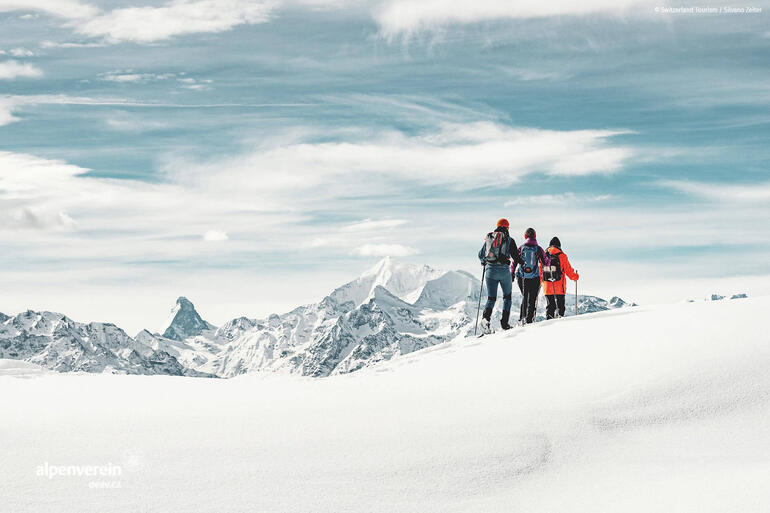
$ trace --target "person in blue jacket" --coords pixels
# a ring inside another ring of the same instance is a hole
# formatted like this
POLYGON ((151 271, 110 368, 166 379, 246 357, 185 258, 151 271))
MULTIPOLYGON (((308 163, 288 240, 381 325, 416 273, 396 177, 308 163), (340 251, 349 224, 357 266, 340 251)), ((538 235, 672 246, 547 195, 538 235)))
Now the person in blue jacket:
POLYGON ((483 334, 493 333, 490 322, 493 309, 496 302, 498 286, 503 290, 503 309, 501 319, 501 327, 505 330, 512 328, 509 323, 512 298, 512 277, 511 264, 523 263, 516 248, 516 242, 510 237, 508 220, 503 218, 498 221, 496 229, 487 235, 484 244, 478 253, 478 257, 482 265, 486 266, 485 273, 485 280, 488 296, 481 323, 483 334))

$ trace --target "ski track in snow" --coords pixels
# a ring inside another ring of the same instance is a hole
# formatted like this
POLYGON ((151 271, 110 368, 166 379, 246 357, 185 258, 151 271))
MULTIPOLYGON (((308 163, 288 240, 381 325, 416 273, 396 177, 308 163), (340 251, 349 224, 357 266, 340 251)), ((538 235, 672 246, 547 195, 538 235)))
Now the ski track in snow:
POLYGON ((4 446, 0 477, 2 512, 241 512, 510 512, 650 512, 762 512, 770 510, 770 340, 761 320, 770 306, 770 297, 739 301, 692 303, 604 312, 540 323, 478 339, 461 337, 351 374, 314 378, 256 373, 225 380, 181 377, 51 373, 28 363, 0 360, 0 437, 4 446), (34 469, 46 462, 52 465, 121 465, 120 489, 90 489, 88 477, 38 477, 34 469))

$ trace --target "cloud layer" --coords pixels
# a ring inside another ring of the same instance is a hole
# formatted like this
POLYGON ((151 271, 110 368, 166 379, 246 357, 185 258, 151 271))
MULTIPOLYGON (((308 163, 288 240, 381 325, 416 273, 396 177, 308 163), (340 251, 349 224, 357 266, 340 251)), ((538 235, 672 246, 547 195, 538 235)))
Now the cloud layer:
MULTIPOLYGON (((416 185, 458 191, 511 184, 530 174, 582 176, 591 173, 617 173, 635 151, 625 146, 611 146, 612 138, 623 131, 551 131, 508 126, 489 122, 443 124, 421 134, 348 130, 354 136, 346 142, 326 142, 323 135, 311 131, 289 132, 263 141, 251 151, 238 156, 202 161, 185 157, 168 157, 163 166, 163 180, 155 183, 91 177, 88 169, 24 154, 0 152, 0 214, 5 221, 0 229, 41 231, 45 230, 104 233, 88 247, 91 254, 118 255, 114 244, 125 239, 127 229, 136 240, 121 256, 177 258, 199 243, 232 239, 228 234, 241 234, 229 243, 243 250, 256 247, 277 251, 292 244, 282 235, 287 222, 309 220, 326 212, 349 210, 359 199, 409 195, 416 185)), ((409 256, 421 250, 399 239, 410 230, 408 218, 381 216, 306 228, 310 246, 345 255, 370 256, 409 256)), ((80 254, 76 236, 68 241, 60 256, 80 254)), ((40 97, 33 101, 50 102, 98 101, 83 98, 40 97)))
POLYGON ((104 11, 88 3, 72 0, 0 0, 0 12, 25 11, 36 11, 65 19, 67 25, 83 36, 102 39, 110 43, 130 42, 149 43, 187 34, 226 31, 238 25, 261 23, 268 21, 271 8, 275 2, 247 0, 173 0, 161 6, 143 6, 118 8, 104 11))
POLYGON ((76 31, 88 37, 102 38, 114 43, 128 41, 142 43, 159 41, 186 34, 225 31, 242 24, 252 24, 266 22, 269 18, 270 7, 268 3, 250 0, 176 0, 159 7, 138 7, 120 8, 81 20, 75 23, 76 31))
POLYGON ((9 61, 0 62, 0 80, 12 80, 18 78, 40 78, 43 74, 42 70, 32 64, 19 62, 15 60, 7 60, 9 61))
POLYGON ((749 185, 738 185, 730 183, 706 183, 689 181, 671 180, 659 181, 659 185, 669 188, 700 198, 721 203, 770 204, 770 182, 761 183, 757 183, 749 185))
POLYGON ((181 183, 196 183, 199 187, 235 195, 245 192, 263 197, 266 205, 283 193, 310 192, 309 201, 329 201, 323 186, 334 183, 334 195, 345 196, 370 195, 374 189, 382 193, 410 183, 447 186, 460 189, 478 189, 515 183, 524 176, 537 173, 564 176, 579 176, 616 173, 634 154, 634 150, 626 146, 611 146, 612 138, 626 132, 605 130, 559 131, 512 127, 490 122, 445 123, 435 130, 412 136, 392 130, 377 133, 363 132, 359 138, 341 142, 313 141, 319 136, 296 138, 289 134, 247 155, 202 163, 183 159, 171 160, 163 167, 170 180, 181 183))
POLYGON ((355 247, 354 254, 366 257, 382 257, 386 256, 399 257, 404 257, 413 255, 419 253, 416 249, 411 247, 399 244, 366 244, 356 248, 355 247))
POLYGON ((0 12, 19 11, 36 11, 63 18, 76 33, 89 38, 96 38, 112 44, 124 42, 150 43, 188 34, 224 32, 240 25, 266 23, 283 8, 331 9, 368 12, 379 26, 381 34, 388 38, 442 28, 448 25, 484 22, 489 20, 574 16, 600 13, 629 14, 651 14, 655 3, 647 0, 590 0, 582 2, 558 0, 545 3, 519 2, 508 0, 479 0, 472 2, 455 0, 291 0, 172 0, 160 6, 134 6, 103 10, 88 3, 75 0, 0 0, 0 12))
POLYGON ((452 24, 474 23, 499 19, 518 19, 602 13, 629 14, 631 9, 639 9, 646 5, 645 15, 652 13, 653 2, 642 0, 590 0, 577 2, 569 0, 553 0, 546 2, 530 2, 507 0, 477 0, 473 1, 455 0, 389 0, 381 3, 375 10, 375 17, 385 36, 410 35, 427 30, 432 30, 452 24))

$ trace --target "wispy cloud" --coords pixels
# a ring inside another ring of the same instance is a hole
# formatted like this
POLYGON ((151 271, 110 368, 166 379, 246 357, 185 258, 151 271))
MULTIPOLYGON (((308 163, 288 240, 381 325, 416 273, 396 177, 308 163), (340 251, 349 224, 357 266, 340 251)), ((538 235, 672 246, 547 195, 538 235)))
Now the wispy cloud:
POLYGON ((533 205, 558 205, 570 203, 590 203, 606 201, 612 199, 612 195, 607 194, 599 195, 579 195, 571 192, 560 194, 536 195, 523 195, 504 203, 504 206, 533 205))
POLYGON ((420 252, 414 248, 400 244, 366 244, 354 249, 353 254, 366 257, 381 257, 385 256, 402 257, 418 254, 420 252))
POLYGON ((342 232, 362 232, 380 230, 401 226, 407 224, 409 221, 402 219, 380 219, 382 220, 365 219, 365 220, 344 226, 339 230, 342 232))
POLYGON ((200 0, 196 1, 176 0, 159 7, 133 7, 116 9, 96 16, 77 25, 78 32, 91 37, 103 37, 111 42, 120 42, 127 41, 145 43, 163 40, 184 34, 227 31, 237 25, 261 23, 269 21, 270 5, 265 3, 249 0, 200 0))
POLYGON ((174 0, 160 6, 123 7, 110 10, 102 10, 92 5, 74 0, 0 0, 0 12, 21 11, 38 11, 68 20, 66 25, 71 27, 78 33, 91 38, 99 38, 108 43, 132 42, 139 43, 151 43, 187 34, 220 32, 228 30, 238 25, 268 22, 271 9, 275 3, 250 0, 174 0))
POLYGON ((40 48, 92 48, 103 47, 107 44, 103 42, 58 42, 47 40, 45 40, 40 43, 40 48))
POLYGON ((52 212, 45 208, 35 209, 24 207, 22 208, 0 209, 0 224, 7 230, 42 230, 69 231, 74 229, 76 225, 75 221, 65 212, 52 212))
POLYGON ((144 83, 154 81, 166 80, 175 77, 176 75, 172 73, 139 73, 129 69, 130 70, 118 70, 102 73, 97 76, 101 80, 122 83, 144 83))
POLYGON ((128 105, 131 103, 122 99, 112 99, 108 98, 102 99, 61 95, 9 95, 5 96, 0 96, 0 127, 7 124, 20 120, 14 115, 17 111, 25 106, 31 106, 45 104, 95 105, 128 105))
POLYGON ((159 108, 198 109, 230 107, 245 107, 256 108, 261 107, 270 108, 279 106, 283 107, 298 108, 305 108, 308 104, 234 104, 212 103, 181 103, 147 102, 136 101, 124 98, 108 97, 83 97, 58 94, 60 95, 12 95, 0 96, 0 126, 20 120, 14 114, 26 106, 44 105, 48 104, 61 105, 84 105, 125 107, 154 109, 159 108))
POLYGON ((76 0, 0 0, 0 12, 27 11, 37 11, 51 15, 67 19, 76 19, 92 17, 98 14, 98 9, 90 4, 76 0))
POLYGON ((155 120, 140 116, 130 112, 122 111, 113 114, 106 118, 105 122, 109 128, 117 131, 139 133, 168 129, 172 125, 168 122, 155 120))
POLYGON ((43 71, 32 64, 19 62, 15 60, 9 60, 4 62, 0 62, 0 80, 13 80, 17 78, 38 78, 43 76, 43 71))
POLYGON ((204 233, 202 237, 204 241, 211 242, 220 242, 229 240, 229 236, 226 232, 215 230, 209 230, 204 233))
POLYGON ((408 36, 422 31, 433 30, 452 24, 474 23, 500 19, 519 19, 602 13, 611 13, 624 14, 636 7, 647 5, 649 9, 643 12, 651 13, 654 3, 646 0, 590 0, 579 2, 567 0, 558 0, 546 2, 519 2, 508 0, 479 0, 468 2, 449 0, 425 0, 418 2, 407 0, 385 0, 375 10, 374 14, 383 34, 388 37, 403 35, 408 36))
POLYGON ((498 66, 497 69, 502 73, 518 80, 526 82, 533 81, 549 81, 562 80, 569 78, 569 74, 563 71, 547 71, 527 68, 506 66, 498 66))
POLYGON ((410 135, 395 131, 365 132, 359 138, 340 142, 314 142, 288 134, 288 140, 275 139, 271 144, 241 156, 200 163, 182 157, 171 160, 162 167, 171 181, 194 182, 223 194, 256 194, 268 201, 282 193, 300 194, 322 202, 329 199, 323 191, 322 185, 335 183, 335 195, 368 195, 374 189, 383 192, 413 184, 440 185, 463 189, 486 188, 489 176, 494 175, 497 185, 511 184, 530 174, 570 175, 607 174, 619 171, 635 152, 630 147, 609 145, 611 138, 625 131, 595 130, 557 131, 515 127, 488 122, 443 124, 436 130, 410 135), (261 176, 255 180, 256 169, 261 176), (359 180, 365 174, 367 181, 359 180))
MULTIPOLYGON (((75 0, 0 0, 0 12, 19 11, 37 11, 63 18, 76 33, 112 44, 124 42, 153 43, 188 34, 224 32, 240 25, 266 23, 283 8, 307 8, 313 10, 348 10, 352 12, 368 11, 378 24, 383 35, 388 38, 411 35, 425 31, 433 31, 450 25, 473 23, 502 19, 521 19, 605 13, 626 15, 639 12, 650 14, 655 3, 650 0, 589 0, 582 2, 560 0, 543 3, 514 2, 509 0, 479 0, 472 2, 460 2, 453 0, 301 0, 173 0, 159 6, 145 5, 103 9, 75 0)), ((530 75, 523 80, 537 79, 530 75)))
POLYGON ((7 52, 9 54, 14 57, 20 58, 36 56, 34 52, 26 48, 20 47, 16 47, 18 48, 13 48, 7 52))
POLYGON ((770 182, 752 184, 750 185, 737 185, 726 183, 722 184, 687 181, 665 180, 657 182, 659 185, 669 188, 691 195, 712 201, 731 203, 765 203, 770 202, 770 182))
MULTIPOLYGON (((393 249, 395 245, 385 242, 397 236, 396 231, 410 223, 405 219, 366 219, 340 226, 328 225, 322 229, 323 235, 313 237, 309 243, 311 248, 324 248, 344 254, 350 254, 362 256, 362 251, 373 252, 380 250, 393 249)), ((395 249, 391 256, 411 254, 404 250, 404 245, 395 249)))

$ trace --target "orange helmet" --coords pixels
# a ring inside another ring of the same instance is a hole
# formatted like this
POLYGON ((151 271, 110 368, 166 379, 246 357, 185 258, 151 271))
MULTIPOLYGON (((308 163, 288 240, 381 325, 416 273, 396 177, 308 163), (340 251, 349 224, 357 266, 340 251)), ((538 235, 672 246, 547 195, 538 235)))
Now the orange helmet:
POLYGON ((507 219, 503 218, 500 218, 497 223, 497 227, 502 227, 509 228, 509 223, 507 219))

